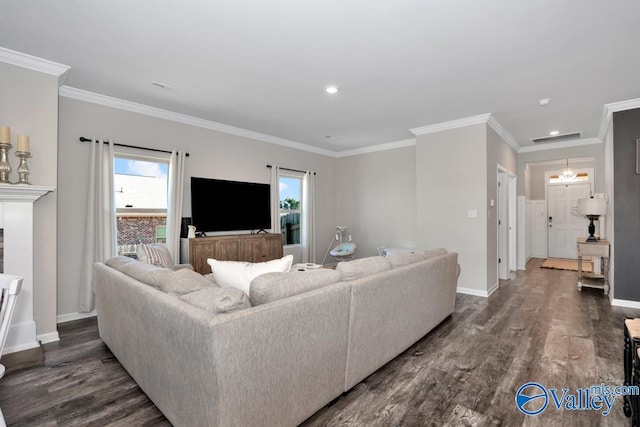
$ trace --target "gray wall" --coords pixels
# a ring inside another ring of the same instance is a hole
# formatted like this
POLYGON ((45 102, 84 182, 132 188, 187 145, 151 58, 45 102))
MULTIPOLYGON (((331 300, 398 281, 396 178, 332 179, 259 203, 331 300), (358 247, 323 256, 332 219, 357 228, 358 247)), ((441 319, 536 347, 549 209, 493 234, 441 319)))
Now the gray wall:
POLYGON ((84 237, 83 233, 85 221, 88 167, 87 162, 90 144, 77 141, 80 136, 110 138, 117 142, 139 146, 170 150, 176 149, 189 151, 190 157, 186 160, 183 216, 190 216, 190 177, 195 176, 268 183, 270 178, 270 171, 265 164, 277 164, 284 167, 317 171, 316 181, 317 231, 318 241, 316 247, 318 262, 322 259, 326 246, 325 236, 330 236, 334 234, 336 205, 335 200, 335 159, 321 155, 267 143, 134 113, 67 98, 60 96, 59 181, 59 211, 58 232, 61 237, 58 246, 58 314, 76 313, 79 284, 80 260, 84 237))
MULTIPOLYGON (((14 149, 10 153, 10 161, 14 170, 10 177, 13 181, 17 180, 16 170, 18 163, 14 155, 17 134, 28 134, 31 140, 30 148, 33 156, 29 161, 31 183, 35 185, 50 186, 57 186, 58 91, 58 77, 0 62, 0 125, 11 127, 14 144, 14 149)), ((34 204, 34 280, 33 284, 34 314, 38 335, 56 334, 56 248, 57 192, 47 194, 34 204)))
POLYGON ((459 253, 459 262, 461 266, 461 274, 458 281, 458 286, 480 292, 487 292, 487 260, 487 211, 486 207, 487 183, 487 133, 485 124, 471 126, 418 136, 416 145, 417 237, 417 246, 425 248, 442 247, 459 253), (468 218, 468 212, 471 208, 477 210, 478 218, 468 218))
MULTIPOLYGON (((391 150, 345 157, 337 159, 336 176, 336 218, 337 224, 348 226, 358 247, 357 258, 377 255, 377 246, 396 247, 416 247, 416 175, 415 146, 391 150)), ((318 238, 325 243, 324 253, 331 235, 323 236, 318 238)))
POLYGON ((571 147, 529 152, 520 152, 517 156, 517 167, 518 175, 517 192, 519 196, 525 196, 529 199, 535 199, 532 197, 533 187, 529 191, 525 191, 526 184, 524 179, 526 163, 530 163, 554 160, 563 160, 568 158, 591 157, 595 157, 595 192, 604 192, 604 147, 602 143, 596 143, 575 147, 571 147))
POLYGON ((490 287, 497 283, 498 279, 497 254, 498 246, 497 225, 498 205, 497 182, 497 168, 499 164, 511 174, 516 174, 517 155, 514 149, 510 146, 489 126, 487 126, 487 195, 485 201, 485 205, 487 212, 486 224, 487 230, 487 285, 490 287), (497 201, 492 208, 490 205, 490 200, 497 201))
POLYGON ((636 140, 640 138, 640 109, 636 109, 613 113, 613 121, 614 201, 614 237, 615 245, 614 298, 625 300, 640 301, 640 264, 637 257, 640 252, 640 175, 636 173, 636 140))

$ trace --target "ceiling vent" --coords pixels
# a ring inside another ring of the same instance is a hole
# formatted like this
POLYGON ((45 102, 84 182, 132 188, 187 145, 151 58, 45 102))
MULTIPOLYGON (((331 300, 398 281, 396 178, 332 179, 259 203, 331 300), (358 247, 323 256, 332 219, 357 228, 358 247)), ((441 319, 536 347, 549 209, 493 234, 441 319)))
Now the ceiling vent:
POLYGON ((562 134, 554 136, 548 136, 536 138, 532 138, 531 141, 535 144, 558 142, 579 139, 581 139, 581 132, 574 132, 572 133, 562 134))

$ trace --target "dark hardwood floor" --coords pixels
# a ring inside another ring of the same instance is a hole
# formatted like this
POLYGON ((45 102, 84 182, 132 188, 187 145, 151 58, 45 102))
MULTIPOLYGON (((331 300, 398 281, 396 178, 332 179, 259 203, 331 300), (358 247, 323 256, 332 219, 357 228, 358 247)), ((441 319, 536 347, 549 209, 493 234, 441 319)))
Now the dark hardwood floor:
MULTIPOLYGON (((356 426, 491 425, 514 426, 524 425, 611 426, 630 425, 622 412, 622 398, 618 396, 608 417, 596 411, 560 411, 550 407, 537 417, 526 417, 515 406, 515 391, 527 381, 536 381, 548 387, 575 389, 603 383, 610 386, 622 384, 623 317, 640 317, 639 310, 612 308, 601 290, 588 289, 578 292, 575 285, 577 272, 540 269, 541 260, 532 260, 525 272, 518 272, 489 298, 458 295, 454 314, 412 347, 305 422, 305 426, 356 426)), ((8 425, 69 426, 99 425, 132 426, 169 424, 99 339, 95 318, 58 325, 61 341, 43 346, 44 357, 25 356, 33 359, 29 368, 19 357, 3 358, 9 372, 0 382, 0 404, 8 425)))

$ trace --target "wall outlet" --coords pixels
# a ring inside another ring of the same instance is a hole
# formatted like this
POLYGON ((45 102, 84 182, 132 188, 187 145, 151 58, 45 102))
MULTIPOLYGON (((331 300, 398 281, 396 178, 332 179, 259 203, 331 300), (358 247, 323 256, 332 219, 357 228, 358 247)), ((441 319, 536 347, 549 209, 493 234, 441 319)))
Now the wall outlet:
POLYGON ((471 209, 469 210, 468 211, 468 218, 476 218, 478 217, 478 213, 477 209, 471 209))

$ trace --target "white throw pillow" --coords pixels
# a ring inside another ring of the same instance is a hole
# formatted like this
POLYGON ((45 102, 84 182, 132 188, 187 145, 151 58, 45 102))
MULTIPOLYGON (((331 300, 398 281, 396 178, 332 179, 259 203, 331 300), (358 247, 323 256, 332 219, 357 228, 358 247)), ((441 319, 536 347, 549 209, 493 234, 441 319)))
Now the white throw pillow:
POLYGON ((231 261, 221 261, 213 259, 208 259, 207 263, 211 266, 213 278, 218 285, 222 287, 234 287, 239 289, 248 295, 250 291, 250 283, 256 277, 266 273, 275 272, 289 272, 293 261, 293 255, 287 255, 280 259, 259 263, 255 263, 231 261))

